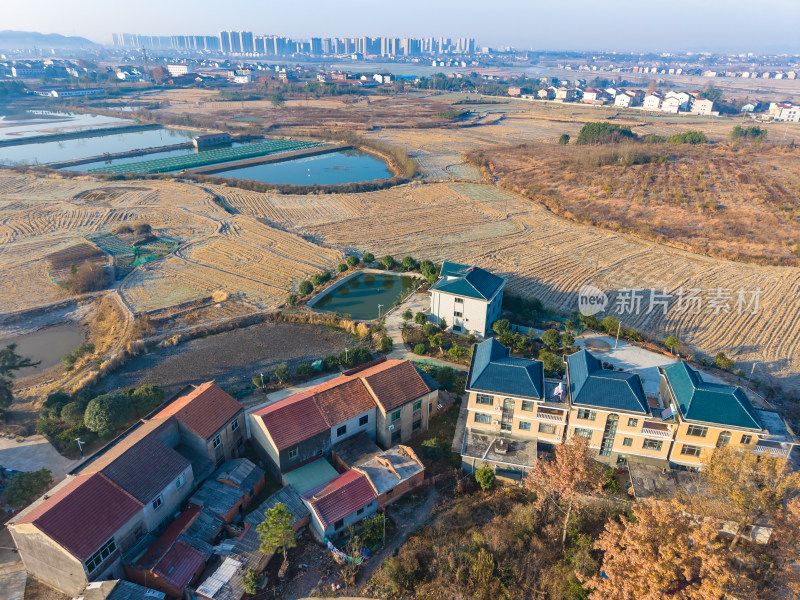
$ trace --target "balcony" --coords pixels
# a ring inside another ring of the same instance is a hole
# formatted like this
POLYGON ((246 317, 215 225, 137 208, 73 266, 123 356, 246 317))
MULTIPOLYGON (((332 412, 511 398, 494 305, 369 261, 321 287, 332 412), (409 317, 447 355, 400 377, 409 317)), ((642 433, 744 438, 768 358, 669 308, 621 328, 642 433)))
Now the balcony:
POLYGON ((753 450, 754 453, 761 455, 767 454, 773 456, 784 458, 788 456, 788 453, 791 447, 790 445, 785 445, 775 442, 759 441, 753 450))
POLYGON ((672 435, 669 427, 662 423, 658 423, 647 421, 645 421, 641 434, 651 437, 663 439, 671 439, 672 435))
POLYGON ((538 407, 536 418, 541 420, 560 423, 564 423, 566 419, 566 413, 561 411, 540 407, 538 407))

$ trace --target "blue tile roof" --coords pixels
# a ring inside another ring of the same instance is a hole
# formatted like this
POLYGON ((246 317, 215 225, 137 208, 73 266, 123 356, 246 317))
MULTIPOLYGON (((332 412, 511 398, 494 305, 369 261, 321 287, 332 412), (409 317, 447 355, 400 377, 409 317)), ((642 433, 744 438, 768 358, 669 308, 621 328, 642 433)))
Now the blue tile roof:
POLYGON ((639 376, 633 373, 603 369, 601 361, 584 349, 568 357, 569 391, 573 404, 595 407, 610 410, 650 414, 649 406, 639 376))
POLYGON ((675 396, 681 415, 685 420, 759 430, 763 429, 755 410, 740 387, 705 382, 699 373, 690 367, 683 360, 662 369, 675 396))
POLYGON ((470 368, 468 386, 470 390, 495 394, 538 399, 544 399, 544 372, 543 363, 537 360, 510 357, 510 349, 502 345, 495 338, 490 338, 474 347, 470 368))
POLYGON ((440 273, 440 278, 431 289, 450 294, 482 300, 489 300, 504 283, 504 279, 476 266, 463 265, 445 261, 442 266, 440 273))

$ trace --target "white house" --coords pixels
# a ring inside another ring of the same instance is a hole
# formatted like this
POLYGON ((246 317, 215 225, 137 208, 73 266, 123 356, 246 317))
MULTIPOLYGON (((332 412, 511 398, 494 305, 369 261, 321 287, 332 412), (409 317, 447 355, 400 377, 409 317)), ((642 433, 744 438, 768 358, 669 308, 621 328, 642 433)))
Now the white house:
POLYGON ((668 92, 662 105, 662 110, 667 112, 687 111, 693 96, 686 92, 680 91, 682 92, 668 92), (677 110, 671 110, 674 105, 677 105, 677 110), (667 108, 669 105, 669 111, 667 108))
POLYGON ((629 107, 634 105, 635 101, 635 97, 633 93, 626 91, 616 95, 614 102, 614 105, 620 107, 629 107))
POLYGON ((661 108, 662 98, 660 94, 656 93, 651 93, 644 98, 643 107, 649 110, 658 110, 661 108))
POLYGON ((166 66, 168 73, 169 71, 170 76, 175 77, 188 74, 189 72, 189 65, 183 64, 169 64, 166 66))
POLYGON ((703 98, 695 98, 692 104, 691 112, 699 115, 703 115, 707 116, 712 114, 713 108, 713 101, 703 98))
POLYGON ((796 122, 800 122, 800 105, 795 105, 789 102, 776 102, 769 105, 769 115, 774 118, 775 121, 796 122))
POLYGON ((445 261, 442 266, 439 280, 430 288, 431 300, 430 321, 438 325, 443 318, 454 332, 470 333, 481 337, 485 337, 493 322, 500 317, 505 280, 476 266, 463 265, 445 261))

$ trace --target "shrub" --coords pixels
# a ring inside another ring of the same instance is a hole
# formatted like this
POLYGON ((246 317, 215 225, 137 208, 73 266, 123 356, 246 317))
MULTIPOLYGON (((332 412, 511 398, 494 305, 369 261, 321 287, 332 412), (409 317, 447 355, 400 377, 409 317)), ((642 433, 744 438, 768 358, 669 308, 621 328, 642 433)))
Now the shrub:
POLYGON ((247 594, 254 595, 256 594, 261 586, 262 580, 261 576, 253 569, 248 567, 245 572, 242 578, 242 587, 247 594))
POLYGON ((549 329, 540 336, 542 341, 548 349, 553 350, 559 347, 561 341, 561 337, 558 331, 554 329, 549 329))
POLYGON ((6 502, 15 509, 20 508, 29 504, 46 491, 52 484, 52 476, 49 470, 44 468, 37 471, 33 471, 16 474, 9 479, 4 493, 6 502))
POLYGON ((294 306, 297 302, 298 298, 297 294, 291 293, 287 296, 287 302, 290 306, 294 306))
POLYGON ((347 265, 350 267, 354 267, 358 265, 360 261, 359 261, 358 257, 354 256, 349 256, 346 260, 347 265))
POLYGON ((90 262, 85 262, 70 273, 63 285, 68 290, 74 294, 81 294, 99 290, 105 288, 110 281, 110 274, 104 267, 90 262))
POLYGON ((434 437, 424 440, 421 445, 423 457, 433 460, 438 460, 444 456, 445 452, 444 443, 438 437, 434 437))
POLYGON ((288 366, 284 362, 275 368, 274 375, 280 384, 286 383, 289 379, 290 375, 290 371, 288 366))
POLYGON ((426 337, 430 337, 434 335, 439 331, 437 326, 432 323, 425 323, 422 328, 423 333, 426 337))
POLYGON ((620 325, 620 320, 613 316, 607 316, 602 320, 601 325, 604 330, 608 333, 612 335, 616 335, 619 329, 620 325))
POLYGON ((467 347, 458 345, 459 344, 455 344, 447 351, 450 357, 456 360, 467 356, 469 351, 467 347))
POLYGON ((444 366, 446 367, 440 367, 436 369, 434 377, 445 389, 450 389, 455 382, 456 378, 456 371, 451 367, 444 366))
POLYGON ((404 321, 408 321, 412 319, 413 318, 413 314, 411 310, 412 309, 406 309, 402 314, 402 318, 404 321))
POLYGON ((543 349, 539 354, 538 360, 542 361, 545 372, 551 376, 560 376, 564 374, 565 370, 565 366, 562 360, 556 355, 543 349))
POLYGON ((418 355, 424 355, 426 351, 426 347, 425 344, 419 343, 421 344, 418 344, 414 347, 413 352, 418 355))
POLYGON ((511 325, 510 321, 507 319, 499 319, 493 323, 492 328, 497 335, 501 335, 510 331, 511 325))
POLYGON ((615 143, 623 141, 636 139, 636 135, 631 130, 629 126, 623 126, 606 122, 591 122, 584 125, 580 131, 577 140, 577 144, 600 144, 615 143))
POLYGON ((372 356, 366 348, 362 347, 358 347, 347 351, 343 350, 339 356, 339 362, 347 368, 351 368, 368 361, 372 359, 372 356))
POLYGON ((379 348, 381 352, 386 353, 391 352, 393 344, 391 337, 387 336, 383 336, 380 340, 379 348))
POLYGON ((329 355, 323 358, 323 368, 328 371, 337 369, 340 363, 339 361, 339 357, 335 355, 329 355))
POLYGON ((719 352, 715 358, 715 364, 718 368, 722 370, 729 371, 733 369, 735 365, 734 361, 726 356, 723 352, 719 352))
POLYGON ((348 270, 348 265, 344 263, 340 263, 337 267, 337 271, 340 273, 344 272, 348 270))
POLYGON ((561 145, 565 145, 569 144, 570 138, 571 137, 567 134, 561 134, 559 138, 558 143, 561 145))
POLYGON ((363 525, 362 536, 365 544, 369 547, 374 547, 382 541, 384 528, 384 515, 376 513, 372 515, 363 521, 363 525))
POLYGON ((491 489, 495 481, 495 473, 489 466, 485 466, 475 471, 475 478, 479 485, 480 485, 481 489, 485 491, 491 489))
POLYGON ((705 133, 696 131, 687 131, 669 136, 667 139, 668 142, 682 144, 702 144, 709 143, 705 133))
POLYGON ((308 295, 312 292, 314 288, 311 282, 307 280, 303 280, 299 285, 298 289, 300 294, 304 295, 308 295))
POLYGON ((613 494, 621 492, 621 486, 619 481, 615 475, 616 472, 614 468, 610 467, 606 467, 604 470, 605 481, 602 486, 603 490, 607 492, 613 494))
POLYGON ((149 413, 159 406, 164 400, 165 395, 163 390, 158 386, 151 384, 144 384, 132 392, 130 396, 136 410, 139 415, 145 415, 149 413))
POLYGON ((366 252, 363 256, 363 260, 366 264, 373 263, 375 259, 374 255, 370 252, 366 252))
POLYGON ((311 277, 311 282, 314 287, 317 287, 325 283, 331 279, 331 275, 329 271, 324 271, 311 277))
POLYGON ((421 312, 417 312, 414 317, 414 320, 417 325, 424 325, 427 323, 428 319, 427 315, 425 313, 421 312))
POLYGON ((63 422, 71 427, 82 425, 84 421, 84 415, 86 408, 85 406, 78 402, 71 402, 65 405, 64 405, 60 412, 60 417, 63 422))
POLYGON ((735 140, 744 139, 760 142, 766 139, 768 133, 767 129, 758 126, 744 127, 740 125, 736 125, 731 132, 730 137, 735 140))
POLYGON ((303 379, 307 379, 313 376, 315 372, 314 368, 309 364, 304 364, 299 365, 296 369, 295 374, 298 378, 303 379))

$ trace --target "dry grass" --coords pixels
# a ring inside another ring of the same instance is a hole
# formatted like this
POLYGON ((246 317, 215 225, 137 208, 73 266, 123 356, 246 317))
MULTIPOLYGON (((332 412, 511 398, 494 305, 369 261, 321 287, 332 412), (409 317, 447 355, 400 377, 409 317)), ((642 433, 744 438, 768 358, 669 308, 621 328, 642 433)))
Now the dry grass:
POLYGON ((721 258, 765 264, 800 265, 800 149, 768 145, 733 145, 728 143, 701 146, 641 145, 586 147, 533 144, 482 152, 502 186, 543 204, 558 214, 579 222, 635 234, 644 238, 721 258), (624 164, 634 162, 640 153, 656 159, 645 164, 624 164))

